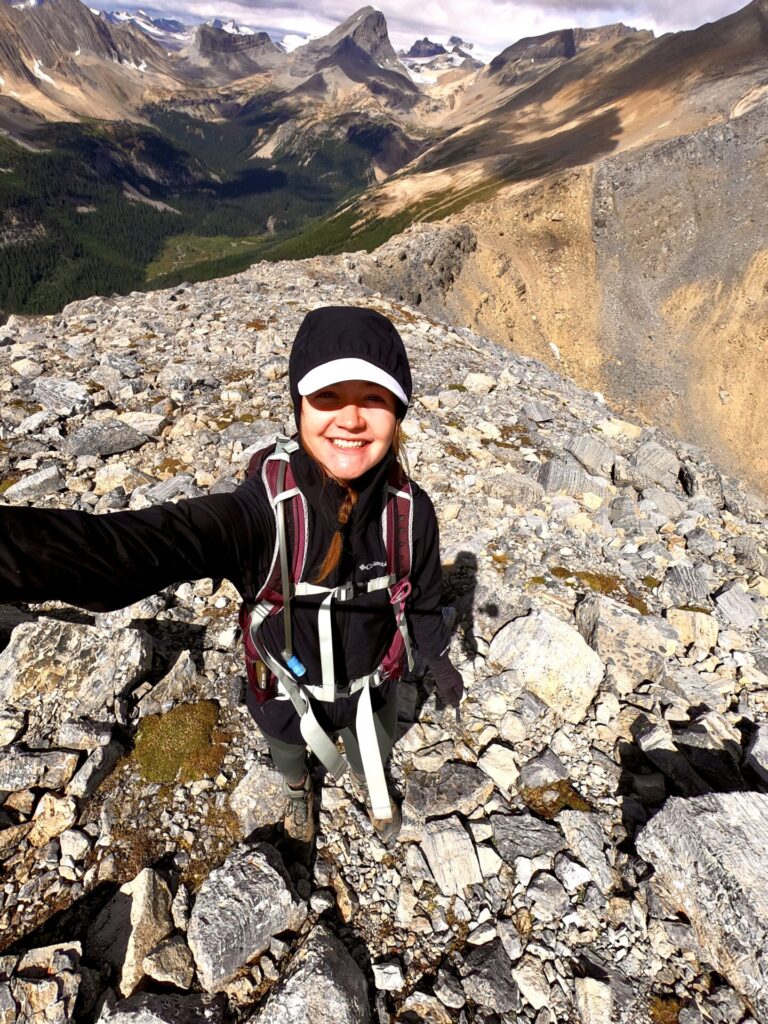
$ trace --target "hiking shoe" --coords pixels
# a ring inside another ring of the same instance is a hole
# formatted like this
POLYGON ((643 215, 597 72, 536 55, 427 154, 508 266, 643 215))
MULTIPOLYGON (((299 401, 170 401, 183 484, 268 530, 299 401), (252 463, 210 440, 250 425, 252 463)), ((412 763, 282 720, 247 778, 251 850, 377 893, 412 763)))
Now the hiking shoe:
POLYGON ((314 837, 314 797, 312 780, 308 771, 301 787, 295 788, 284 782, 284 791, 286 799, 286 807, 284 817, 284 836, 298 843, 310 844, 314 837))
POLYGON ((391 819, 385 819, 374 816, 366 783, 364 777, 359 775, 350 769, 351 788, 356 799, 365 805, 366 812, 377 836, 385 843, 397 836, 402 826, 402 817, 399 805, 390 797, 391 819))

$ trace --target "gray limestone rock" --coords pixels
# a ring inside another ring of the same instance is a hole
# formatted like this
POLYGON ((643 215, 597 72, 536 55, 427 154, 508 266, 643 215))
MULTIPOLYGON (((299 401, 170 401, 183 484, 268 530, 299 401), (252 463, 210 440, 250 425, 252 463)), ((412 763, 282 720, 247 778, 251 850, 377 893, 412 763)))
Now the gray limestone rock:
POLYGON ((658 593, 667 606, 709 606, 712 587, 710 580, 703 572, 701 567, 688 564, 682 564, 671 567, 667 572, 658 593))
POLYGON ((532 903, 534 918, 545 923, 550 923, 560 920, 570 910, 570 903, 567 892, 555 876, 543 871, 536 874, 528 885, 526 892, 526 898, 532 903))
POLYGON ((576 608, 576 619, 580 632, 606 665, 606 675, 614 684, 619 693, 625 695, 631 693, 637 685, 645 680, 657 681, 662 678, 666 659, 675 653, 678 642, 678 634, 667 622, 654 616, 645 616, 629 606, 601 595, 589 594, 576 608))
POLYGON ((547 748, 521 766, 517 783, 518 789, 522 791, 539 790, 569 779, 568 773, 562 762, 553 751, 547 748))
POLYGON ((86 939, 86 952, 89 958, 104 961, 119 973, 118 989, 122 996, 131 996, 145 976, 144 960, 162 940, 169 936, 173 929, 171 914, 171 894, 167 884, 158 873, 146 867, 131 881, 124 885, 98 915, 88 931, 86 939))
POLYGON ((139 702, 137 706, 139 717, 161 714, 170 710, 175 704, 190 700, 190 692, 194 692, 194 687, 198 680, 198 674, 197 669, 189 651, 183 651, 170 670, 139 702))
POLYGON ((30 950, 20 957, 14 968, 5 992, 5 997, 0 996, 0 1021, 5 1003, 7 1024, 36 1024, 46 1022, 67 1024, 74 1019, 75 1006, 81 982, 80 960, 81 950, 80 943, 62 942, 49 946, 30 950), (9 1016, 13 1009, 15 1016, 9 1016))
POLYGON ((262 1008, 249 1018, 247 1024, 317 1024, 325 1020, 340 1024, 367 1024, 371 1021, 366 978, 341 943, 324 924, 319 924, 310 934, 306 941, 288 963, 287 971, 269 995, 262 1008))
POLYGON ((505 1013, 518 1010, 521 1004, 518 987, 512 977, 511 964, 499 939, 491 943, 477 948, 468 954, 461 965, 462 985, 466 997, 482 1007, 486 1007, 498 1013, 505 1013))
POLYGON ((234 789, 229 799, 230 806, 238 818, 244 836, 248 836, 254 829, 273 824, 281 820, 284 808, 285 800, 283 777, 275 767, 257 760, 234 789))
POLYGON ((690 799, 671 797, 660 812, 647 824, 637 838, 638 853, 655 868, 651 884, 670 915, 685 914, 711 964, 749 1002, 758 1021, 768 1017, 768 967, 763 952, 768 942, 768 895, 765 888, 768 842, 768 795, 748 792, 710 794, 690 799))
POLYGON ((485 477, 485 492, 491 497, 497 498, 516 507, 526 508, 536 508, 541 506, 544 494, 544 488, 531 477, 510 471, 501 474, 485 477))
POLYGON ((668 490, 676 490, 678 486, 677 479, 680 472, 680 461, 674 452, 655 441, 647 441, 639 446, 637 450, 631 455, 628 461, 632 480, 636 487, 641 490, 652 484, 658 484, 668 490))
POLYGON ((97 747, 91 751, 83 764, 69 783, 66 790, 69 795, 82 799, 90 797, 115 766, 124 752, 123 746, 117 740, 112 740, 106 745, 97 747))
POLYGON ((34 383, 33 392, 35 401, 47 409, 66 417, 79 413, 86 413, 91 411, 93 403, 87 388, 75 382, 51 377, 38 377, 34 383))
POLYGON ((757 773, 764 782, 768 783, 768 723, 763 722, 758 725, 745 751, 745 763, 757 773))
POLYGON ((188 926, 188 942, 194 956, 201 984, 207 992, 221 991, 244 965, 268 948, 273 936, 286 931, 297 931, 307 916, 306 904, 299 898, 287 877, 283 864, 274 848, 263 842, 253 847, 245 845, 236 848, 222 865, 208 876, 197 895, 188 926))
POLYGON ((189 990, 194 978, 194 961, 191 951, 181 936, 174 936, 162 941, 144 957, 142 967, 145 974, 159 982, 169 984, 179 989, 189 990))
POLYGON ((463 895, 467 886, 483 883, 483 877, 472 840, 458 817, 427 821, 422 849, 437 884, 444 895, 463 895))
POLYGON ((48 465, 24 477, 16 483, 7 488, 3 497, 12 502, 32 501, 63 489, 64 480, 57 465, 48 465))
POLYGON ((643 500, 652 502, 658 512, 666 516, 668 520, 675 521, 683 514, 685 507, 682 500, 664 488, 655 485, 643 489, 642 496, 643 500))
POLYGON ((587 473, 575 459, 571 461, 556 457, 547 462, 539 468, 537 480, 548 494, 559 494, 578 495, 590 492, 600 494, 605 489, 606 483, 604 478, 587 473))
POLYGON ((493 814, 490 819, 493 830, 494 844, 505 861, 510 864, 518 857, 534 858, 542 854, 555 854, 565 848, 565 841, 559 829, 554 825, 544 822, 529 813, 511 815, 493 814))
POLYGON ((496 633, 491 643, 488 657, 493 666, 514 672, 518 682, 569 722, 577 723, 583 720, 589 706, 596 696, 604 671, 602 660, 586 643, 577 631, 566 623, 547 612, 541 611, 509 622, 496 633))
POLYGON ((567 440, 564 446, 565 450, 574 456, 589 474, 610 479, 616 455, 615 450, 605 442, 589 435, 574 435, 567 440))
POLYGON ((64 788, 72 777, 77 767, 78 755, 62 751, 30 752, 12 747, 0 754, 0 791, 14 792, 31 788, 58 790, 64 788))
POLYGON ((632 735, 645 755, 685 794, 696 795, 707 793, 711 787, 690 764, 675 742, 670 729, 665 722, 658 723, 644 715, 640 715, 632 725, 632 735))
POLYGON ((422 819, 429 817, 445 817, 456 812, 468 815, 488 800, 493 790, 493 781, 477 767, 452 761, 442 765, 438 771, 413 771, 407 776, 403 811, 411 817, 422 819))
POLYGON ((224 1016, 223 1002, 219 999, 214 1000, 202 995, 186 995, 147 993, 142 993, 119 1002, 106 1003, 96 1024, 223 1024, 224 1016))
POLYGON ((563 830, 568 848, 587 869, 598 888, 605 896, 609 896, 619 885, 618 873, 609 865, 604 851, 605 831, 598 815, 590 812, 571 810, 563 810, 557 816, 557 821, 563 830))
POLYGON ((531 401, 524 404, 521 410, 523 416, 535 423, 549 422, 554 419, 554 415, 550 407, 543 403, 538 401, 531 401))
POLYGON ((0 748, 8 746, 18 739, 24 731, 26 723, 26 715, 21 712, 15 712, 11 710, 0 711, 0 748))
POLYGON ((739 629, 746 630, 759 623, 759 615, 750 597, 739 583, 734 582, 727 585, 716 595, 715 600, 718 609, 729 624, 739 629))
POLYGON ((136 430, 127 423, 114 418, 110 418, 87 423, 69 435, 63 446, 63 450, 72 456, 95 455, 103 457, 139 448, 148 442, 147 435, 136 430))
POLYGON ((0 655, 0 702, 7 702, 27 710, 50 725, 71 718, 91 717, 102 721, 109 718, 112 702, 137 684, 148 670, 151 662, 152 644, 148 635, 133 629, 103 630, 90 626, 50 619, 41 619, 35 622, 20 625, 13 632, 10 644, 0 655))

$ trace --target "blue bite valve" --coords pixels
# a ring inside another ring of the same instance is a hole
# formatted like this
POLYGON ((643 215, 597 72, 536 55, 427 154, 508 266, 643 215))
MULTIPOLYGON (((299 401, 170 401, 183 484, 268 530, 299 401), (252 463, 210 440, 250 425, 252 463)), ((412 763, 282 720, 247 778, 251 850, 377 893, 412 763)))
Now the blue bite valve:
POLYGON ((285 651, 283 655, 284 656, 287 666, 294 675, 299 678, 306 674, 306 668, 294 653, 288 656, 285 651))

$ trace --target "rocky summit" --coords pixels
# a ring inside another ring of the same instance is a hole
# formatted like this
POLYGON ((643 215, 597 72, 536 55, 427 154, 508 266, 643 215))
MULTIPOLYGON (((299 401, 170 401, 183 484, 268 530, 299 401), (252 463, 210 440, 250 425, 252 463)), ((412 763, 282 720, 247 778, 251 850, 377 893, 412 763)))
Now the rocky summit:
POLYGON ((186 581, 115 613, 90 614, 57 603, 0 608, 0 1022, 245 1022, 609 1023, 768 1023, 765 878, 768 871, 768 558, 763 507, 712 464, 702 449, 612 413, 600 394, 584 391, 542 364, 364 288, 353 256, 338 261, 260 264, 235 277, 160 292, 78 301, 54 316, 10 319, 0 332, 0 488, 5 502, 106 513, 234 489, 253 453, 291 425, 286 375, 290 342, 304 313, 320 304, 366 304, 393 318, 411 354, 417 396, 405 422, 411 474, 431 493, 441 525, 446 605, 456 611, 451 653, 467 684, 460 713, 437 706, 429 675, 417 670, 400 685, 401 734, 391 765, 403 799, 403 832, 389 847, 376 838, 348 780, 315 779, 320 804, 318 847, 307 862, 283 843, 281 783, 243 703, 243 666, 236 625, 238 596, 225 580, 186 581))

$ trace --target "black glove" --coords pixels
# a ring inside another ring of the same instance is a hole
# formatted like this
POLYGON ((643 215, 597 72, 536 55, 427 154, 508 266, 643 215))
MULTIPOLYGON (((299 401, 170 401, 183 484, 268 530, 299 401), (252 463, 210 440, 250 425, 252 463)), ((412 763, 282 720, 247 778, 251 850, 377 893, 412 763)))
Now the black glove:
POLYGON ((464 692, 464 685, 462 677, 458 671, 452 664, 447 654, 444 654, 429 662, 430 671, 435 681, 437 692, 442 703, 446 706, 458 707, 464 692))

